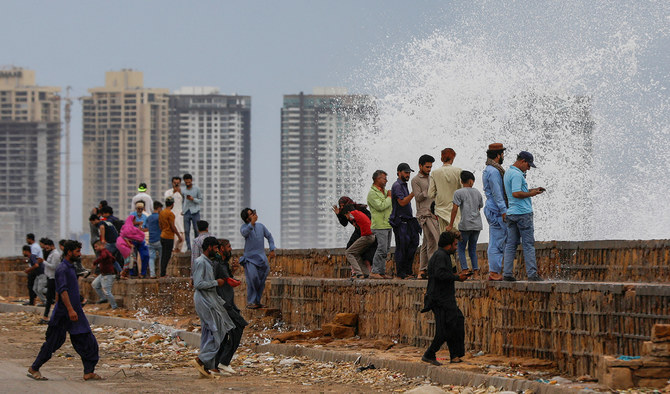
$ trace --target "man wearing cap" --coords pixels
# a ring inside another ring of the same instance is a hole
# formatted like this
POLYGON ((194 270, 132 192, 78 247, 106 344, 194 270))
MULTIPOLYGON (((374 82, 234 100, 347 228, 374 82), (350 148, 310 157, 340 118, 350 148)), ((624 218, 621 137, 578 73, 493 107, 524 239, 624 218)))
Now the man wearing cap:
POLYGON ((419 279, 427 279, 427 269, 428 261, 438 248, 439 230, 439 225, 436 216, 432 214, 430 208, 434 200, 428 196, 429 182, 429 178, 432 167, 435 160, 432 156, 425 154, 419 158, 419 171, 411 180, 412 191, 415 195, 416 207, 417 209, 416 216, 421 226, 423 234, 423 241, 420 248, 420 264, 419 279))
POLYGON ((535 255, 534 240, 533 212, 531 198, 544 192, 544 188, 540 187, 529 190, 525 177, 528 170, 535 167, 533 155, 525 150, 518 154, 516 161, 504 175, 504 188, 509 204, 506 217, 507 221, 507 240, 505 248, 503 277, 504 281, 515 281, 513 274, 513 263, 518 245, 521 241, 528 279, 532 281, 542 281, 542 278, 538 275, 535 255))
POLYGON ((486 201, 484 209, 484 214, 489 224, 488 265, 489 263, 489 280, 496 281, 502 280, 502 268, 505 244, 507 237, 507 227, 506 223, 507 205, 507 198, 505 194, 503 180, 505 171, 502 165, 504 158, 504 153, 505 149, 502 143, 491 143, 486 151, 487 157, 486 164, 482 178, 486 201))
POLYGON ((150 195, 146 193, 147 191, 147 184, 143 182, 138 185, 138 191, 139 193, 132 198, 131 210, 135 210, 137 201, 143 201, 145 208, 149 207, 153 207, 153 201, 150 195))
MULTIPOLYGON (((441 159, 443 166, 432 171, 430 175, 429 190, 428 195, 435 200, 435 213, 438 217, 440 232, 444 232, 446 228, 450 223, 454 192, 462 187, 461 185, 460 176, 461 169, 452 165, 455 159, 456 153, 452 148, 446 148, 441 151, 441 159)), ((460 212, 458 212, 456 217, 454 223, 460 223, 460 212)))
POLYGON ((419 236, 421 229, 416 218, 414 218, 410 202, 414 197, 414 192, 410 193, 407 184, 413 171, 407 163, 400 163, 397 168, 397 172, 398 178, 391 188, 392 210, 389 221, 393 229, 396 243, 395 255, 396 267, 396 275, 402 279, 413 277, 412 266, 413 262, 419 242, 419 236))

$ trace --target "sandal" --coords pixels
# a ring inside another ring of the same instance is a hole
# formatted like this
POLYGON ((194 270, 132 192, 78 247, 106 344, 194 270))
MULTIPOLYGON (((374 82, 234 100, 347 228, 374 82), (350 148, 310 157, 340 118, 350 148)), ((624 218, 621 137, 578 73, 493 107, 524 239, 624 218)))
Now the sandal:
POLYGON ((42 374, 38 371, 32 371, 32 368, 29 368, 27 375, 30 378, 39 381, 45 381, 49 379, 45 377, 41 375, 42 374))
POLYGON ((103 380, 103 378, 97 374, 95 373, 90 373, 92 374, 88 374, 84 375, 83 379, 86 381, 93 380, 103 380))

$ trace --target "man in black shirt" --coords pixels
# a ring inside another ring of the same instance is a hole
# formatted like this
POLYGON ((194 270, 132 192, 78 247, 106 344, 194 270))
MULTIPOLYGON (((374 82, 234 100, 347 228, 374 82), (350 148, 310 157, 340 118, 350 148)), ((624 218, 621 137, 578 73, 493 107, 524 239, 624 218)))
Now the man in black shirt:
POLYGON ((224 307, 235 324, 235 328, 228 332, 220 347, 217 357, 217 365, 220 364, 219 369, 224 372, 232 374, 236 371, 230 367, 230 363, 235 352, 239 346, 242 336, 244 328, 248 324, 240 313, 240 309, 236 305, 234 299, 234 287, 240 286, 240 281, 233 278, 233 271, 229 263, 232 253, 232 249, 229 241, 225 239, 221 240, 219 253, 214 257, 214 275, 216 279, 223 279, 225 282, 223 286, 216 287, 217 294, 223 299, 225 303, 224 307))
POLYGON ((455 274, 456 270, 452 264, 451 256, 457 251, 458 235, 452 232, 444 232, 439 236, 438 248, 428 262, 428 283, 422 313, 432 310, 435 317, 435 335, 433 341, 422 357, 422 361, 438 366, 442 364, 436 360, 436 353, 446 341, 449 350, 451 363, 457 363, 462 362, 461 358, 465 353, 464 340, 465 336, 464 323, 464 317, 457 304, 455 296, 455 281, 465 281, 469 276, 469 271, 463 271, 459 274, 455 274))

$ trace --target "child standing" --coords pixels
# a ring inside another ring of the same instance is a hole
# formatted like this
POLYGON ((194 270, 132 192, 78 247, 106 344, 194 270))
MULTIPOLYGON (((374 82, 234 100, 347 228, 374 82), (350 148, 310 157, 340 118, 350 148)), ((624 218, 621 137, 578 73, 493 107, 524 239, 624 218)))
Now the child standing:
POLYGON ((460 175, 463 187, 454 193, 453 202, 453 206, 450 223, 446 230, 451 232, 455 218, 459 209, 461 210, 461 220, 458 225, 458 229, 461 234, 461 238, 458 243, 458 253, 462 270, 468 270, 465 251, 467 246, 468 253, 472 264, 473 271, 479 271, 476 251, 476 247, 479 234, 482 229, 482 221, 480 211, 483 206, 483 199, 480 192, 472 187, 476 178, 472 172, 463 170, 460 175))

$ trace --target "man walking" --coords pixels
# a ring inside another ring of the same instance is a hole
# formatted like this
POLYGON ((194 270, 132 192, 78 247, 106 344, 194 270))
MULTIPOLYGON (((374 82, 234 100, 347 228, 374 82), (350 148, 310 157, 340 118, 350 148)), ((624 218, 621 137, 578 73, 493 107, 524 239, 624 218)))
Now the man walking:
POLYGON ((239 309, 236 305, 234 299, 234 288, 240 285, 240 281, 235 279, 233 275, 233 269, 229 263, 232 255, 232 249, 230 243, 226 238, 220 241, 219 252, 220 253, 216 254, 214 272, 216 279, 223 279, 225 282, 223 286, 216 287, 217 294, 225 301, 224 306, 235 326, 225 337, 217 355, 218 365, 223 372, 233 374, 237 372, 230 365, 233 356, 239 346, 242 336, 244 328, 248 323, 242 316, 239 309))
MULTIPOLYGON (((24 245, 22 249, 22 255, 27 258, 26 262, 28 266, 24 271, 28 277, 27 284, 29 292, 29 301, 22 305, 34 305, 35 299, 38 295, 36 291, 37 278, 44 273, 43 263, 40 263, 36 255, 32 253, 30 245, 24 245)), ((40 299, 44 298, 44 294, 40 295, 40 299)))
POLYGON ((68 332, 74 349, 80 355, 84 368, 83 380, 98 380, 102 378, 94 372, 95 368, 99 359, 97 341, 91 331, 90 326, 83 311, 80 301, 78 281, 73 262, 79 260, 81 255, 81 243, 71 240, 64 243, 63 259, 56 271, 55 277, 56 285, 57 302, 47 328, 45 341, 41 348, 39 353, 32 365, 28 370, 28 377, 38 380, 48 380, 40 374, 40 369, 64 343, 68 332))
MULTIPOLYGON (((445 148, 441 153, 441 159, 443 166, 433 171, 430 176, 429 196, 435 200, 435 213, 438 217, 438 220, 440 232, 444 232, 450 221, 453 201, 453 195, 455 191, 461 188, 460 175, 461 169, 452 165, 455 159, 456 153, 452 148, 445 148)), ((460 215, 457 215, 455 223, 460 222, 460 215)))
POLYGON ((202 245, 205 239, 213 235, 208 232, 208 222, 200 219, 197 223, 198 235, 193 241, 191 249, 191 273, 193 273, 194 263, 197 258, 201 255, 203 250, 202 245))
POLYGON ((429 155, 425 154, 419 158, 419 172, 411 181, 412 191, 414 194, 417 208, 416 217, 421 227, 423 235, 423 239, 420 248, 420 258, 419 279, 427 279, 427 267, 429 258, 436 252, 439 235, 439 225, 436 216, 431 213, 430 207, 434 200, 428 195, 430 174, 435 158, 429 155))
POLYGON ((513 269, 517 246, 521 241, 528 279, 532 281, 542 281, 542 278, 538 275, 536 261, 534 242, 533 212, 531 198, 544 192, 544 188, 540 187, 529 190, 525 177, 528 170, 535 167, 533 155, 525 150, 518 154, 516 161, 504 175, 504 186, 509 205, 507 212, 507 240, 505 248, 503 279, 507 281, 515 281, 513 269))
POLYGON ((389 220, 392 209, 391 191, 385 189, 387 182, 387 173, 382 170, 377 170, 372 174, 373 183, 367 195, 367 203, 370 209, 371 215, 371 230, 377 241, 377 248, 373 260, 371 278, 378 279, 382 279, 386 278, 385 274, 386 262, 387 256, 390 248, 392 233, 392 229, 389 220))
MULTIPOLYGON (((181 189, 181 177, 176 176, 171 178, 172 188, 165 191, 164 198, 173 197, 174 203, 173 212, 175 216, 175 226, 183 241, 184 237, 184 218, 182 212, 184 198, 181 189)), ((174 252, 178 252, 183 251, 184 242, 179 240, 179 238, 175 236, 174 252)))
POLYGON ((422 357, 422 361, 438 366, 442 364, 436 360, 436 353, 446 341, 449 350, 451 363, 460 363, 465 353, 464 338, 465 340, 464 317, 457 304, 455 296, 455 281, 465 281, 471 273, 462 270, 458 275, 454 274, 454 268, 450 256, 456 252, 458 239, 456 234, 452 232, 443 232, 440 236, 436 253, 430 259, 428 265, 428 283, 424 301, 424 307, 420 313, 424 313, 432 310, 435 317, 435 333, 433 341, 422 357))
POLYGON ((412 267, 414 259, 419 242, 419 236, 421 229, 416 218, 412 214, 411 201, 414 197, 414 192, 410 193, 408 187, 407 182, 410 178, 410 173, 413 171, 407 163, 400 163, 397 168, 397 174, 398 178, 391 188, 392 200, 392 211, 389 221, 394 231, 396 246, 395 252, 396 270, 396 275, 402 279, 413 277, 412 267))
POLYGON ((219 374, 217 366, 218 362, 217 356, 227 333, 235 327, 225 308, 223 299, 218 296, 216 288, 225 285, 224 279, 215 279, 212 260, 218 247, 218 241, 213 237, 207 237, 203 243, 203 254, 196 259, 193 273, 194 299, 195 309, 201 321, 201 338, 199 355, 191 362, 203 377, 213 378, 212 372, 219 374))
POLYGON ((261 299, 265 286, 265 282, 270 269, 268 259, 265 253, 264 244, 264 239, 268 240, 270 252, 268 256, 274 260, 275 254, 275 245, 272 235, 266 227, 262 223, 257 222, 258 218, 256 211, 249 208, 244 208, 241 213, 241 217, 244 222, 239 231, 245 239, 244 255, 240 258, 240 263, 244 268, 247 290, 247 309, 257 309, 263 307, 261 303, 261 299))
POLYGON ((507 199, 504 188, 503 181, 505 171, 502 166, 504 158, 505 149, 502 143, 491 143, 486 152, 487 156, 486 167, 483 172, 483 186, 486 198, 484 210, 484 214, 489 225, 489 242, 487 251, 489 268, 489 280, 494 281, 498 281, 502 280, 502 270, 504 251, 507 235, 507 226, 506 222, 507 208, 507 199))
POLYGON ((57 268, 60 264, 62 257, 62 250, 65 240, 60 240, 57 248, 51 241, 50 247, 53 249, 44 263, 44 268, 47 279, 47 285, 45 309, 42 320, 40 320, 40 324, 47 324, 49 320, 49 315, 51 308, 55 301, 55 273, 57 268))
POLYGON ((183 177, 186 188, 183 192, 184 199, 183 206, 184 229, 187 248, 190 252, 191 248, 190 235, 191 224, 193 227, 194 233, 194 237, 197 237, 198 233, 197 226, 197 221, 200 220, 200 208, 203 198, 202 194, 199 188, 193 184, 192 175, 186 173, 183 177))

